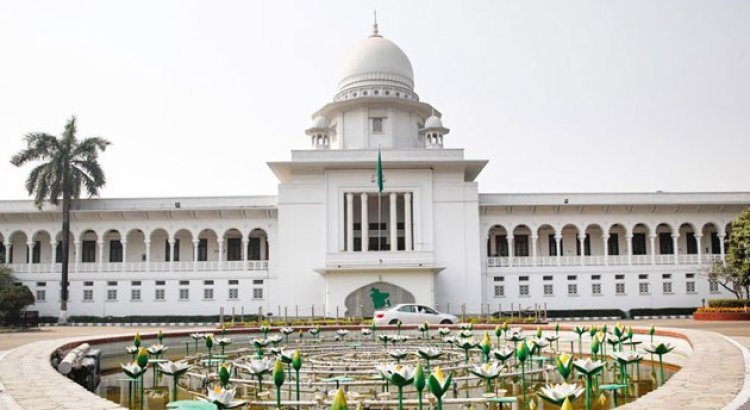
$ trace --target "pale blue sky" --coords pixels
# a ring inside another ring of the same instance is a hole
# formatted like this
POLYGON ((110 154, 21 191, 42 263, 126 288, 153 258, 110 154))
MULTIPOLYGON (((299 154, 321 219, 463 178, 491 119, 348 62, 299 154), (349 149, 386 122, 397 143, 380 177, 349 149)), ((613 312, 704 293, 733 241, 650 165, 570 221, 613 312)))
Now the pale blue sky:
POLYGON ((22 146, 21 136, 28 131, 60 132, 66 119, 73 113, 79 116, 81 136, 102 135, 114 143, 101 159, 109 179, 103 197, 240 195, 275 194, 277 181, 264 162, 288 159, 291 148, 308 148, 304 133, 312 113, 335 95, 339 62, 353 44, 370 33, 373 8, 378 9, 381 34, 399 44, 414 66, 416 89, 422 100, 437 106, 451 131, 445 145, 465 148, 467 157, 491 161, 479 179, 481 192, 701 191, 750 190, 748 170, 750 147, 750 1, 678 1, 273 1, 263 2, 121 1, 3 1, 0 10, 0 199, 27 198, 23 186, 28 169, 15 169, 7 161, 22 146))

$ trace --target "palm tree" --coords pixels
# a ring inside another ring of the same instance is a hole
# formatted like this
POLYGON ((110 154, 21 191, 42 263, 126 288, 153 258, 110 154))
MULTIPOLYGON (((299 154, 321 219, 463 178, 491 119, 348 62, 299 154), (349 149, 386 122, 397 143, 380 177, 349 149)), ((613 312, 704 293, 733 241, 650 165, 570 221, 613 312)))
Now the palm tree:
POLYGON ((59 200, 62 196, 62 253, 61 302, 59 323, 63 324, 67 322, 68 280, 68 264, 70 225, 70 210, 71 200, 79 199, 82 187, 87 191, 89 197, 98 195, 99 189, 105 185, 105 176, 98 161, 99 151, 105 151, 110 142, 100 137, 91 137, 79 141, 76 137, 76 117, 72 116, 65 126, 64 132, 59 138, 45 133, 29 133, 24 138, 27 146, 11 158, 11 163, 19 167, 29 162, 38 161, 37 165, 31 170, 25 184, 29 195, 34 195, 34 203, 41 210, 46 199, 53 205, 59 205, 59 200))

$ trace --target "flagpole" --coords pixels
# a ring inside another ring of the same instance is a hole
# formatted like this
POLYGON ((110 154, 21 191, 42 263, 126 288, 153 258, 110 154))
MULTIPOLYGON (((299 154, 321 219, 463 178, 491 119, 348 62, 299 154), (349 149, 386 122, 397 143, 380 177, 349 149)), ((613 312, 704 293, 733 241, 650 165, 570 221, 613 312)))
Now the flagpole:
POLYGON ((381 198, 382 194, 379 189, 378 194, 378 251, 381 251, 381 242, 382 244, 381 237, 381 201, 382 203, 381 198))

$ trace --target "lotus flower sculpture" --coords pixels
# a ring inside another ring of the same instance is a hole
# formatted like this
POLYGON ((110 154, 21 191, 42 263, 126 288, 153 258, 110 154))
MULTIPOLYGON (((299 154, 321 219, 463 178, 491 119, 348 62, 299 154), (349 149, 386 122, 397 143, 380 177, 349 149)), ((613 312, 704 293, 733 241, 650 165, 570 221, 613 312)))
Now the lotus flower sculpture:
POLYGON ((438 328, 438 334, 442 337, 444 337, 450 334, 451 333, 451 329, 444 327, 440 328, 438 328))
POLYGON ((452 372, 446 377, 441 369, 438 365, 429 376, 427 382, 430 392, 436 397, 436 410, 442 410, 442 398, 444 395, 450 388, 452 380, 452 372))
POLYGON ((320 326, 316 326, 316 327, 309 329, 308 331, 311 335, 317 339, 319 339, 320 331, 320 326))
POLYGON ((125 347, 126 352, 130 354, 133 361, 135 361, 135 357, 139 349, 139 348, 134 345, 130 345, 125 347))
POLYGON ((430 366, 430 360, 434 360, 438 358, 443 355, 443 351, 441 349, 434 347, 420 347, 417 352, 420 357, 426 361, 426 368, 429 373, 430 366))
POLYGON ((459 325, 458 323, 458 328, 462 330, 471 330, 473 329, 473 325, 470 323, 460 323, 459 325))
POLYGON ((643 358, 640 354, 632 351, 630 352, 624 352, 614 353, 612 356, 618 363, 620 367, 620 384, 628 384, 627 379, 628 375, 627 370, 627 365, 634 363, 639 363, 643 358))
POLYGON ((401 359, 402 359, 407 356, 408 352, 404 349, 392 349, 387 351, 387 354, 393 358, 396 359, 397 363, 400 363, 401 359))
POLYGON ((162 354, 169 348, 165 346, 160 344, 155 344, 148 347, 147 350, 149 354, 154 355, 158 360, 162 354))
POLYGON ((272 374, 275 386, 276 386, 276 396, 277 408, 281 410, 281 388, 285 381, 285 373, 283 363, 281 359, 277 359, 274 365, 272 374))
POLYGON ((661 384, 664 384, 665 380, 665 377, 663 363, 663 355, 668 353, 675 349, 676 346, 674 346, 668 343, 659 343, 657 344, 653 344, 645 348, 647 352, 658 355, 659 359, 660 370, 661 380, 661 384))
MULTIPOLYGON (((139 379, 144 371, 138 364, 137 362, 126 364, 121 364, 121 368, 123 372, 127 376, 131 379, 135 380, 136 386, 137 387, 139 379)), ((128 408, 131 408, 132 404, 132 390, 129 383, 128 394, 128 408)))
POLYGON ((525 368, 525 362, 529 356, 529 350, 526 341, 519 341, 515 350, 516 358, 521 364, 521 369, 522 375, 521 379, 522 383, 523 399, 523 403, 526 403, 526 391, 525 368))
POLYGON ((568 381, 572 373, 573 365, 573 356, 566 353, 564 353, 555 358, 555 363, 556 367, 564 382, 568 381))
POLYGON ((376 370, 387 380, 398 388, 398 409, 403 410, 403 387, 412 383, 413 381, 416 369, 412 366, 395 364, 397 365, 388 364, 390 365, 376 366, 376 370))
POLYGON ((140 332, 137 332, 134 337, 133 341, 133 345, 137 348, 140 348, 142 343, 141 341, 141 337, 139 333, 140 332))
POLYGON ((348 407, 344 391, 340 387, 337 391, 332 402, 331 410, 348 410, 348 407))
POLYGON ((297 350, 285 349, 281 348, 276 356, 285 364, 287 365, 288 373, 290 380, 291 378, 291 366, 293 361, 293 357, 296 351, 297 350))
POLYGON ((469 338, 473 336, 473 332, 470 330, 468 330, 464 329, 466 330, 461 330, 459 333, 459 337, 464 338, 469 338))
POLYGON ((264 338, 267 338, 269 333, 271 329, 269 325, 265 324, 264 324, 259 327, 260 332, 264 334, 264 338))
POLYGON ((141 368, 139 387, 140 385, 140 406, 141 410, 143 410, 144 404, 144 374, 149 362, 148 357, 148 352, 144 347, 140 347, 136 359, 136 364, 141 368))
POLYGON ((496 326, 494 329, 494 334, 496 337, 497 348, 499 349, 501 346, 501 337, 503 333, 503 329, 500 325, 496 325, 496 326))
POLYGON ((296 400, 299 401, 300 399, 300 392, 299 381, 300 383, 299 373, 302 366, 302 359, 300 350, 296 349, 292 356, 292 366, 295 371, 295 378, 296 396, 296 400))
POLYGON ((492 346, 488 332, 485 331, 483 339, 479 346, 482 352, 483 362, 485 363, 489 361, 489 355, 492 348, 492 346))
POLYGON ((181 361, 175 362, 168 361, 166 362, 158 363, 159 371, 164 374, 171 376, 173 381, 172 388, 172 401, 177 401, 177 385, 179 378, 191 368, 191 365, 185 361, 181 361))
POLYGON ((422 364, 418 364, 415 370, 413 381, 414 387, 417 392, 418 400, 418 410, 422 410, 423 406, 423 391, 426 386, 426 381, 423 369, 421 365, 422 364))
POLYGON ((219 336, 221 337, 216 337, 214 340, 215 343, 218 344, 221 350, 222 357, 225 353, 225 348, 232 343, 232 339, 229 337, 223 336, 219 336))
POLYGON ((371 329, 367 328, 361 328, 360 331, 361 335, 364 337, 372 336, 373 333, 371 329))
POLYGON ((284 334, 285 342, 287 345, 289 342, 289 335, 293 333, 294 331, 295 330, 291 327, 283 327, 279 329, 280 333, 284 334))
POLYGON ((575 360, 573 363, 574 368, 586 377, 586 409, 590 410, 591 406, 591 396, 593 385, 593 377, 604 369, 606 365, 604 362, 598 360, 594 361, 588 358, 584 360, 583 359, 575 360))
POLYGON ((267 339, 270 343, 274 345, 274 347, 277 347, 279 343, 283 340, 282 336, 278 335, 272 335, 267 338, 267 339))
POLYGON ((419 325, 418 326, 418 330, 423 334, 423 338, 425 339, 429 339, 429 332, 430 326, 429 322, 424 322, 423 324, 419 325))
POLYGON ((501 349, 496 349, 491 352, 494 358, 497 360, 501 361, 501 363, 505 364, 505 362, 513 356, 515 352, 515 349, 511 347, 505 347, 501 349))
POLYGON ((385 334, 381 334, 377 336, 384 344, 384 346, 387 350, 388 344, 388 343, 393 341, 394 340, 394 336, 393 335, 385 334))
POLYGON ((520 329, 514 329, 507 332, 506 333, 506 340, 513 342, 514 344, 519 342, 520 341, 525 340, 525 337, 520 329))
POLYGON ((235 364, 238 368, 258 378, 258 392, 262 391, 263 387, 262 381, 263 375, 267 374, 273 370, 275 363, 274 359, 266 358, 262 358, 246 362, 235 362, 235 364))
POLYGON ((465 354, 465 361, 464 359, 465 364, 468 364, 470 355, 470 350, 478 347, 479 345, 474 338, 463 338, 456 341, 456 346, 464 350, 465 354))
POLYGON ((199 341, 204 339, 204 334, 202 333, 193 333, 189 336, 193 339, 194 343, 194 348, 196 354, 198 351, 198 343, 199 341))
POLYGON ((344 341, 346 337, 349 333, 349 331, 345 329, 338 329, 336 333, 340 340, 344 341))
POLYGON ((567 399, 569 403, 574 401, 584 393, 585 389, 577 384, 571 384, 563 383, 559 384, 548 385, 542 388, 537 394, 544 400, 550 403, 561 407, 567 399))
POLYGON ((267 339, 263 339, 257 338, 252 340, 252 344, 256 349, 256 357, 260 358, 263 357, 264 353, 264 349, 267 345, 268 347, 269 342, 267 339))
POLYGON ((468 371, 486 381, 486 392, 492 392, 491 384, 494 379, 498 377, 503 367, 503 366, 500 362, 494 361, 496 362, 487 362, 483 364, 479 365, 475 365, 469 368, 468 371))
POLYGON ((211 372, 212 364, 212 351, 214 344, 214 338, 213 334, 209 333, 208 333, 206 334, 205 335, 205 345, 208 351, 208 370, 209 374, 211 372))
POLYGON ((577 334, 578 337, 579 353, 580 356, 583 356, 582 347, 582 338, 583 334, 587 332, 588 328, 585 326, 575 326, 573 330, 573 332, 577 334))
POLYGON ((225 389, 217 385, 213 389, 209 389, 206 400, 209 402, 213 403, 220 409, 229 409, 241 407, 245 405, 245 401, 238 401, 234 400, 236 393, 236 388, 229 389, 225 389))

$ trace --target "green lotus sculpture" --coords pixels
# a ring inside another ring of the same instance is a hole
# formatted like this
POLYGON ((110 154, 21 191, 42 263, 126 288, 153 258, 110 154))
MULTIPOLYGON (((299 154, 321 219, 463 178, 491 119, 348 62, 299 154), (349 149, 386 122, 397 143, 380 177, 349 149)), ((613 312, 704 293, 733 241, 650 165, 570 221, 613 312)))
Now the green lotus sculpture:
POLYGON ((486 392, 488 393, 492 391, 492 381, 500 375, 503 366, 500 362, 494 361, 496 362, 486 362, 480 365, 475 365, 469 368, 469 372, 484 380, 486 383, 486 392))
POLYGON ((295 371, 295 380, 296 396, 296 400, 299 401, 300 399, 300 382, 299 373, 302 366, 302 359, 300 350, 296 349, 293 354, 292 359, 292 366, 295 371))
POLYGON ((158 363, 159 371, 164 374, 168 375, 172 377, 172 401, 177 401, 177 386, 179 378, 184 374, 191 368, 190 364, 184 361, 173 362, 169 361, 168 362, 158 363))
POLYGON ((417 392, 418 400, 418 410, 423 410, 423 391, 426 386, 426 380, 423 369, 420 362, 416 367, 413 380, 414 387, 417 392))
POLYGON ((285 381, 285 372, 282 360, 281 359, 277 359, 274 365, 272 374, 275 386, 276 386, 276 396, 277 408, 281 410, 281 388, 285 381))
POLYGON ((444 395, 450 388, 452 380, 452 372, 446 377, 439 365, 437 366, 433 372, 429 376, 427 382, 430 392, 436 397, 436 410, 442 410, 442 399, 444 395))
POLYGON ((598 360, 594 361, 588 358, 584 360, 582 359, 573 361, 573 365, 575 369, 586 377, 586 410, 590 410, 591 406, 591 397, 593 386, 593 377, 603 370, 606 365, 604 362, 598 360))
POLYGON ((574 401, 584 393, 585 389, 577 384, 570 384, 564 383, 560 384, 546 385, 536 394, 544 400, 552 404, 559 406, 563 406, 563 403, 567 400, 569 403, 574 401))
POLYGON ((558 371, 564 382, 568 381, 572 373, 573 367, 573 356, 566 353, 563 353, 555 358, 555 364, 558 371))
POLYGON ((412 383, 413 381, 416 370, 413 366, 395 364, 397 365, 388 364, 390 365, 376 366, 376 370, 389 382, 398 387, 398 409, 403 410, 403 387, 412 383))
POLYGON ((659 343, 657 344, 653 344, 645 348, 647 352, 658 355, 659 359, 661 381, 662 386, 665 381, 665 377, 663 363, 663 355, 668 353, 675 349, 676 346, 674 346, 668 343, 659 343))

